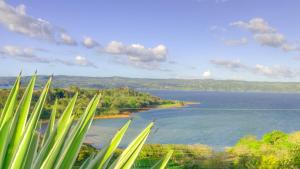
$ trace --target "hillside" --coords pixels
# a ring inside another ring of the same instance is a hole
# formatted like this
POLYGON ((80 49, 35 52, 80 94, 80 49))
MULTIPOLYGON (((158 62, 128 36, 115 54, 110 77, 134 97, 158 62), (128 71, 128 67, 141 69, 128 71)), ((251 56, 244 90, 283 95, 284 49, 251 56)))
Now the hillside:
MULTIPOLYGON (((71 76, 54 76, 54 87, 62 88, 66 88, 72 86, 76 86, 80 88, 96 88, 94 89, 112 88, 127 87, 135 89, 156 89, 179 90, 189 90, 212 91, 242 91, 271 92, 300 92, 300 82, 263 82, 245 81, 223 80, 209 80, 197 79, 193 80, 179 79, 158 79, 136 78, 112 77, 93 77, 71 76)), ((9 88, 13 83, 16 77, 0 77, 0 88, 9 88)), ((49 76, 38 76, 37 87, 42 86, 45 82, 49 76)), ((25 84, 29 79, 29 77, 23 77, 23 83, 25 80, 25 84)))

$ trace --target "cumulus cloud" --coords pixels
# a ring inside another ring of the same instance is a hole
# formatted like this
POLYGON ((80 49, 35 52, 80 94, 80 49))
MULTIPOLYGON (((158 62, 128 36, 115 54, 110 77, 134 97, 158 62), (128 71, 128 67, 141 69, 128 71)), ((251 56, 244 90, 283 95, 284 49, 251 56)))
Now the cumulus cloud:
POLYGON ((150 69, 154 67, 158 67, 160 62, 165 62, 167 57, 168 51, 166 46, 161 44, 156 46, 152 48, 148 48, 140 44, 136 44, 126 45, 121 42, 115 41, 111 41, 103 50, 104 52, 108 54, 119 56, 125 56, 125 60, 121 58, 121 62, 126 61, 131 64, 135 66, 143 68, 150 69))
POLYGON ((40 18, 35 18, 26 14, 26 6, 22 4, 15 7, 12 6, 8 4, 4 1, 0 0, 0 25, 4 26, 7 29, 12 32, 14 32, 33 38, 41 39, 54 42, 61 42, 60 35, 64 34, 64 30, 53 25, 47 21, 40 18))
POLYGON ((61 43, 68 45, 75 46, 73 45, 77 45, 76 41, 69 35, 65 33, 61 33, 60 39, 61 37, 61 43))
POLYGON ((246 45, 248 42, 247 38, 244 37, 240 39, 236 39, 226 40, 224 41, 225 45, 230 46, 231 46, 246 45))
POLYGON ((277 48, 279 48, 286 52, 291 51, 299 50, 299 48, 294 46, 298 46, 296 45, 292 45, 288 42, 283 34, 277 31, 274 27, 270 26, 268 22, 261 18, 254 18, 250 20, 245 22, 246 21, 237 21, 230 24, 232 26, 244 29, 250 31, 253 35, 254 40, 263 46, 267 46, 277 48))
POLYGON ((270 46, 273 47, 277 48, 278 47, 283 47, 281 46, 285 45, 285 39, 284 35, 283 35, 279 33, 266 33, 262 34, 258 34, 254 35, 254 39, 262 45, 270 46))
POLYGON ((211 60, 211 62, 210 63, 220 68, 226 69, 231 71, 235 71, 239 70, 240 71, 245 71, 254 74, 262 75, 267 77, 276 78, 290 78, 294 77, 297 73, 294 72, 287 67, 277 65, 273 66, 268 66, 260 64, 256 64, 255 66, 246 65, 241 63, 240 61, 230 60, 211 60))
POLYGON ((206 70, 202 73, 202 77, 205 78, 211 78, 212 74, 210 70, 206 70))
POLYGON ((75 63, 76 65, 85 66, 90 67, 88 66, 95 67, 96 67, 93 63, 88 60, 87 59, 87 58, 80 55, 76 55, 78 56, 75 56, 75 63))
POLYGON ((241 28, 246 29, 256 34, 257 33, 265 33, 276 32, 275 28, 271 27, 264 19, 260 18, 253 18, 247 22, 241 21, 237 21, 230 24, 232 26, 238 27, 241 28))
POLYGON ((106 52, 110 54, 120 55, 124 55, 128 56, 128 59, 135 62, 140 62, 165 61, 166 59, 167 54, 167 50, 166 46, 162 45, 159 45, 153 48, 147 48, 142 45, 138 44, 124 45, 123 43, 115 41, 113 41, 109 43, 105 49, 106 52))
POLYGON ((93 48, 99 46, 99 43, 90 37, 84 37, 82 41, 82 44, 87 48, 93 48))

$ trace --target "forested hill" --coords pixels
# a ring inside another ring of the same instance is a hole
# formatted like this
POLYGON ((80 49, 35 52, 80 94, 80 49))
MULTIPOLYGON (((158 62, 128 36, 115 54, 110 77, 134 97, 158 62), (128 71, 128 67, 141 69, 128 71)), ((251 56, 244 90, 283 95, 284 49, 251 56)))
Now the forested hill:
MULTIPOLYGON (((137 89, 158 89, 181 90, 190 90, 213 91, 248 91, 281 92, 300 92, 300 83, 292 82, 255 82, 245 81, 223 80, 200 80, 172 79, 157 79, 135 78, 111 77, 91 77, 69 76, 54 76, 54 81, 53 83, 54 87, 65 88, 72 86, 76 86, 82 88, 94 88, 98 89, 107 88, 112 88, 127 87, 137 89)), ((13 83, 16 77, 0 77, 0 88, 9 88, 13 83)), ((38 78, 37 87, 42 86, 48 78, 48 76, 39 76, 38 78)), ((28 81, 30 77, 24 77, 23 82, 28 81)))

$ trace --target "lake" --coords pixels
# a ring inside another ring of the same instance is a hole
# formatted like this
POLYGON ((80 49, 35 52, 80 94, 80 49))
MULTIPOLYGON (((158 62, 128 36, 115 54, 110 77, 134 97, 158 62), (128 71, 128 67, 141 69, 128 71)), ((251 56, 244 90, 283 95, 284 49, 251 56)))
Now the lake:
MULTIPOLYGON (((148 143, 179 144, 205 144, 210 146, 217 150, 225 147, 234 145, 240 138, 246 135, 256 135, 259 139, 265 133, 274 130, 280 130, 286 132, 291 132, 300 130, 300 94, 286 93, 251 93, 229 92, 211 92, 189 91, 175 91, 153 90, 147 90, 145 91, 165 99, 200 102, 200 104, 191 105, 186 107, 170 109, 153 110, 132 114, 133 122, 124 140, 121 145, 124 146, 150 122, 155 120, 155 127, 148 140, 148 143)), ((113 135, 128 119, 102 119, 94 121, 87 135, 86 141, 93 144, 95 146, 100 147, 110 139, 113 135)))

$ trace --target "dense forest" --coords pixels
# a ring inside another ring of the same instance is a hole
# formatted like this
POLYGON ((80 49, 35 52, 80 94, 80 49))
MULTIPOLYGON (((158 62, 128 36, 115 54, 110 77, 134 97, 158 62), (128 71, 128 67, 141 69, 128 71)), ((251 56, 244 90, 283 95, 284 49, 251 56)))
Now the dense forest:
MULTIPOLYGON (((102 95, 101 102, 97 108, 96 115, 114 115, 139 111, 142 109, 152 108, 153 107, 167 105, 171 104, 175 104, 175 101, 165 100, 160 99, 159 97, 153 96, 147 93, 137 91, 127 88, 105 89, 101 90, 91 89, 82 89, 75 87, 70 87, 65 89, 59 88, 54 88, 49 91, 45 106, 42 113, 41 118, 44 119, 49 119, 52 109, 52 107, 57 99, 58 106, 57 109, 57 116, 59 117, 71 99, 77 91, 78 95, 77 103, 75 109, 75 117, 79 117, 83 112, 90 99, 99 91, 102 95)), ((9 93, 9 89, 0 89, 0 109, 2 109, 5 103, 7 97, 9 93)), ((33 104, 37 101, 39 96, 40 96, 41 90, 35 90, 33 97, 33 104)), ((23 88, 18 96, 21 97, 24 90, 23 88)))
MULTIPOLYGON (((54 87, 59 88, 67 88, 71 86, 76 86, 82 88, 92 88, 96 89, 113 88, 127 87, 135 89, 153 89, 176 90, 188 90, 211 91, 238 91, 242 92, 246 91, 259 92, 300 92, 300 82, 263 82, 247 81, 225 80, 201 79, 158 79, 136 78, 110 77, 91 77, 69 76, 54 76, 54 87)), ((0 88, 10 88, 14 81, 16 77, 0 77, 0 88)), ((37 87, 43 86, 48 78, 48 76, 39 76, 37 82, 37 87)), ((25 77, 21 79, 25 85, 29 81, 30 77, 25 77)))

